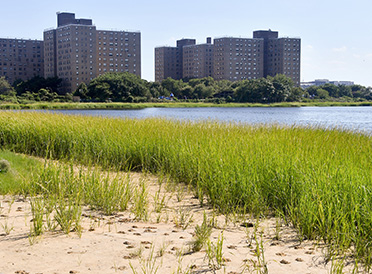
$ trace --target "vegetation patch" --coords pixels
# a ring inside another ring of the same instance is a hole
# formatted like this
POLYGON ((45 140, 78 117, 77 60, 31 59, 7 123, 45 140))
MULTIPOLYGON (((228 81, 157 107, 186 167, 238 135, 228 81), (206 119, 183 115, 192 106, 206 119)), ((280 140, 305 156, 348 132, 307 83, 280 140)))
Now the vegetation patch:
MULTIPOLYGON (((18 80, 11 85, 4 77, 0 77, 0 94, 1 108, 38 108, 68 108, 87 108, 88 105, 76 106, 78 102, 91 103, 90 108, 97 108, 97 103, 109 103, 100 106, 103 108, 110 108, 110 103, 166 103, 180 102, 187 103, 208 103, 217 105, 233 103, 245 103, 266 105, 280 103, 292 105, 291 103, 310 103, 315 104, 327 102, 332 103, 354 103, 365 102, 369 105, 372 99, 372 88, 359 85, 346 86, 342 85, 325 84, 321 86, 313 86, 303 89, 295 85, 289 77, 279 74, 273 77, 236 81, 221 80, 217 81, 210 77, 195 79, 188 79, 176 80, 169 78, 165 79, 160 82, 149 82, 137 76, 127 72, 110 72, 95 78, 89 83, 82 83, 75 89, 66 94, 60 87, 63 79, 55 78, 45 78, 36 76, 26 81, 18 80), (65 102, 68 104, 50 104, 45 102, 53 102, 58 103, 65 102)), ((119 108, 126 108, 122 106, 115 105, 119 108)))
POLYGON ((10 163, 6 160, 2 159, 1 161, 0 159, 0 173, 7 173, 10 169, 10 163))
MULTIPOLYGON (((138 120, 72 116, 42 113, 20 113, 0 112, 0 143, 2 147, 17 152, 54 159, 59 159, 87 165, 95 165, 116 170, 137 170, 167 175, 175 181, 191 184, 202 205, 205 199, 216 209, 225 214, 236 212, 249 213, 256 217, 276 213, 297 228, 301 239, 312 239, 324 242, 330 247, 330 254, 352 254, 357 263, 361 262, 368 267, 372 265, 372 187, 371 183, 372 173, 371 163, 372 137, 338 128, 330 129, 291 126, 287 127, 275 125, 245 125, 209 122, 172 121, 162 119, 150 119, 138 120)), ((139 219, 147 219, 147 214, 143 209, 148 199, 145 188, 131 189, 136 199, 133 209, 139 219)), ((111 205, 101 203, 109 193, 105 189, 105 184, 101 184, 102 193, 98 195, 84 196, 96 202, 95 206, 112 211, 111 205)), ((63 204, 60 222, 65 222, 65 216, 75 216, 75 206, 83 199, 81 195, 74 198, 75 204, 63 204)), ((79 189, 85 184, 75 183, 57 192, 64 195, 71 193, 84 193, 79 189)), ((118 194, 125 199, 127 191, 125 185, 113 194, 118 194)), ((65 224, 67 229, 79 229, 77 221, 65 224)))
POLYGON ((33 177, 39 170, 42 166, 42 164, 39 160, 24 156, 24 155, 15 154, 9 151, 0 151, 0 170, 0 194, 6 194, 10 193, 15 194, 19 194, 27 192, 27 186, 33 177))

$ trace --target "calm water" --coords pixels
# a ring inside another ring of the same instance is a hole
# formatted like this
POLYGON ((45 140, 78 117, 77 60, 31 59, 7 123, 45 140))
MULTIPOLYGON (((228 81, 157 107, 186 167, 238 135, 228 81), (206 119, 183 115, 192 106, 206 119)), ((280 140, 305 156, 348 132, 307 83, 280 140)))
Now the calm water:
POLYGON ((56 110, 55 112, 67 114, 73 114, 97 116, 138 118, 159 117, 163 117, 171 119, 186 119, 195 121, 200 120, 217 120, 227 122, 236 122, 252 124, 263 123, 274 123, 290 125, 315 125, 325 127, 341 127, 354 130, 364 131, 372 135, 372 107, 300 107, 284 108, 280 107, 274 108, 261 108, 257 107, 247 108, 212 108, 149 108, 138 110, 56 110))

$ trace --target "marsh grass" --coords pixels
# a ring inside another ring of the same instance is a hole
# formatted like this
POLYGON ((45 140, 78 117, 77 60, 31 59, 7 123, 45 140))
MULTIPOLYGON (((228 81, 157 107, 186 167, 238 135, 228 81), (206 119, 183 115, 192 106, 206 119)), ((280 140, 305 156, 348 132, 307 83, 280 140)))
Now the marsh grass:
MULTIPOLYGON (((0 113, 0 144, 2 148, 31 155, 67 161, 88 166, 98 166, 115 170, 134 170, 159 174, 176 182, 191 184, 202 205, 206 202, 214 208, 225 214, 242 211, 257 217, 278 212, 286 221, 296 227, 301 238, 322 241, 340 252, 350 252, 359 262, 367 267, 372 265, 372 183, 372 170, 371 166, 372 144, 371 137, 357 132, 351 132, 341 128, 325 129, 318 127, 306 128, 294 126, 262 125, 254 126, 213 122, 178 122, 161 119, 151 119, 137 120, 71 116, 45 113, 27 113, 4 111, 0 113)), ((145 205, 143 189, 135 188, 130 191, 133 197, 137 196, 137 207, 132 207, 141 216, 140 204, 145 205)), ((74 183, 68 194, 76 190, 74 183)), ((97 202, 96 208, 104 208, 97 202)))
POLYGON ((8 219, 7 219, 2 223, 0 223, 1 226, 3 231, 6 234, 4 235, 9 235, 12 230, 14 229, 14 224, 12 224, 14 223, 10 224, 8 219))
POLYGON ((22 155, 16 154, 6 150, 0 150, 0 158, 8 163, 8 168, 7 172, 0 172, 0 194, 24 194, 27 188, 27 186, 33 175, 39 169, 43 166, 41 164, 38 160, 22 155))
MULTIPOLYGON (((140 273, 145 274, 156 274, 158 270, 160 265, 157 264, 157 257, 155 251, 155 246, 153 245, 152 244, 149 255, 146 257, 142 256, 139 256, 139 260, 141 272, 140 273)), ((138 274, 139 272, 136 271, 134 267, 130 262, 129 264, 133 274, 138 274)))
POLYGON ((167 202, 171 199, 171 195, 170 197, 167 197, 166 193, 162 193, 162 184, 160 181, 159 186, 159 188, 158 189, 153 196, 154 206, 154 212, 159 213, 159 215, 166 206, 167 206, 167 202))
POLYGON ((184 230, 186 230, 193 221, 193 215, 190 208, 186 206, 182 206, 178 208, 173 219, 173 221, 176 227, 181 228, 184 230))
POLYGON ((203 221, 201 225, 196 225, 195 228, 194 232, 194 236, 192 240, 189 244, 191 249, 191 252, 196 252, 200 251, 203 247, 207 245, 210 236, 212 232, 212 226, 210 221, 207 216, 206 212, 204 212, 203 217, 203 221))
POLYGON ((86 197, 86 203, 90 205, 92 209, 97 209, 103 211, 103 213, 107 215, 111 215, 117 211, 123 211, 127 209, 132 193, 132 187, 130 183, 130 180, 128 175, 124 177, 122 174, 116 173, 116 176, 109 173, 105 173, 99 170, 93 170, 93 169, 84 174, 84 182, 86 197))
POLYGON ((133 200, 133 204, 131 209, 134 214, 136 219, 138 220, 142 220, 147 221, 148 219, 148 193, 146 184, 144 180, 142 180, 139 186, 137 186, 134 190, 133 200))
POLYGON ((67 234, 74 231, 81 237, 82 229, 81 225, 82 217, 82 210, 83 206, 87 206, 92 209, 101 211, 101 214, 110 215, 118 211, 126 210, 130 201, 132 187, 128 176, 124 173, 115 173, 107 171, 103 171, 99 168, 75 166, 71 163, 62 163, 48 160, 44 162, 44 166, 29 184, 27 191, 31 197, 32 224, 30 230, 30 237, 36 237, 47 231, 54 231, 58 229, 67 234))
POLYGON ((220 269, 223 265, 223 259, 224 261, 223 254, 223 240, 224 242, 223 232, 221 232, 216 243, 215 244, 209 240, 207 242, 206 252, 206 256, 208 260, 208 264, 209 266, 212 270, 216 270, 220 269))
POLYGON ((31 212, 32 216, 30 232, 30 237, 36 237, 42 234, 44 230, 43 219, 44 221, 44 209, 45 203, 44 199, 43 199, 39 197, 33 197, 30 202, 31 206, 31 212))
POLYGON ((267 274, 268 272, 267 262, 265 258, 264 246, 263 239, 263 232, 258 232, 255 228, 254 234, 254 238, 256 246, 255 251, 255 255, 257 259, 257 266, 256 266, 258 271, 263 274, 267 274))

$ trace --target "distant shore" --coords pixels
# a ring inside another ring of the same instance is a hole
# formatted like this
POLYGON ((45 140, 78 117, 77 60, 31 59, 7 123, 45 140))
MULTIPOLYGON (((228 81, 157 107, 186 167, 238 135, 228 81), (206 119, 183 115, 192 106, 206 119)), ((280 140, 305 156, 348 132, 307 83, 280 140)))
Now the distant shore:
POLYGON ((310 107, 317 106, 315 107, 346 106, 372 106, 372 101, 356 102, 332 102, 330 101, 326 102, 318 101, 316 102, 287 102, 267 104, 255 103, 226 103, 218 104, 214 103, 192 102, 167 102, 145 103, 73 103, 43 102, 24 104, 6 103, 0 104, 0 109, 117 109, 130 109, 159 108, 182 108, 213 107, 310 107))

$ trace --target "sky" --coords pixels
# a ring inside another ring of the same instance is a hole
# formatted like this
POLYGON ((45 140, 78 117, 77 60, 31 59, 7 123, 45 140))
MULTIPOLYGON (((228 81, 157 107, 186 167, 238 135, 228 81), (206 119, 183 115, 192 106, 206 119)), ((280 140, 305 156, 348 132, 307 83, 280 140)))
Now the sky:
POLYGON ((160 46, 176 46, 176 39, 189 38, 197 39, 197 43, 205 43, 206 37, 233 37, 252 38, 255 30, 277 30, 280 37, 301 37, 301 81, 312 81, 316 79, 326 79, 340 81, 351 81, 366 86, 372 86, 372 0, 313 0, 309 1, 293 0, 232 0, 228 1, 216 0, 188 0, 184 1, 172 0, 113 0, 107 1, 87 0, 65 0, 61 1, 39 0, 19 0, 17 1, 4 1, 1 6, 0 26, 0 38, 43 39, 43 30, 56 27, 56 12, 71 12, 76 14, 76 18, 92 19, 98 30, 114 30, 141 31, 142 78, 150 81, 154 81, 154 48, 160 46))

